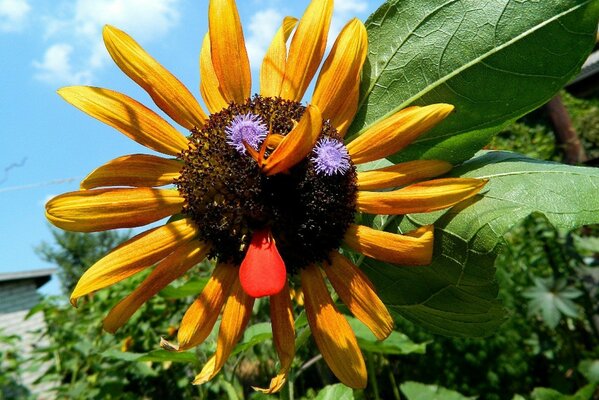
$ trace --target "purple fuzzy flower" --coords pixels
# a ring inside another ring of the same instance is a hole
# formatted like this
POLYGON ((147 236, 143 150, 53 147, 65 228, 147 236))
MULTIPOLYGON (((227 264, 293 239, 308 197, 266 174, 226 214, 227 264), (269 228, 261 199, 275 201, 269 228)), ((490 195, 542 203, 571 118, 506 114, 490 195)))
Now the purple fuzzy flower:
POLYGON ((225 129, 227 136, 227 143, 232 146, 241 154, 246 154, 246 150, 244 142, 254 149, 259 150, 260 146, 267 135, 268 129, 259 116, 248 112, 247 114, 237 115, 225 129))
POLYGON ((316 172, 329 176, 336 174, 344 174, 350 167, 350 158, 347 149, 341 141, 328 137, 322 137, 317 143, 313 150, 314 155, 311 159, 314 163, 316 172))

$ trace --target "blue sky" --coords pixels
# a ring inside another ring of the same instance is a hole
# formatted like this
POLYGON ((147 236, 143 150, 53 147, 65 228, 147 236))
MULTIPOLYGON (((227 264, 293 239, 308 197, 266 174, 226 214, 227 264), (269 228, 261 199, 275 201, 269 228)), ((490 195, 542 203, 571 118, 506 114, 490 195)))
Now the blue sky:
MULTIPOLYGON (((34 253, 34 247, 43 241, 51 241, 50 227, 44 216, 44 203, 54 195, 78 189, 78 181, 96 167, 120 155, 134 153, 148 153, 146 149, 67 104, 54 92, 62 86, 86 84, 118 90, 152 107, 149 97, 123 74, 111 61, 101 42, 101 29, 104 24, 112 24, 128 32, 151 54, 188 86, 200 101, 198 67, 198 59, 201 40, 207 29, 207 0, 0 0, 0 217, 0 273, 51 267, 40 260, 34 253)), ((284 15, 301 16, 308 0, 241 0, 238 4, 256 83, 261 58, 284 15)), ((383 0, 336 0, 331 36, 336 35, 348 19, 355 16, 364 20, 383 0)), ((42 290, 47 293, 58 293, 58 283, 52 282, 42 290)))

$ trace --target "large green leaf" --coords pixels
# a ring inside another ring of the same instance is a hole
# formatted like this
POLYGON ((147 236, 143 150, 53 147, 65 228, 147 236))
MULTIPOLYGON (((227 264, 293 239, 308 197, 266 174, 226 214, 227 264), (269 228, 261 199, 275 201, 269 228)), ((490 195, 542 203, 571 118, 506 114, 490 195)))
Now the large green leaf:
POLYGON ((385 227, 389 231, 404 232, 425 224, 435 224, 435 256, 431 265, 424 267, 399 267, 367 259, 361 264, 376 286, 380 296, 395 317, 402 316, 414 321, 436 333, 455 336, 484 336, 492 333, 507 315, 496 298, 497 292, 494 263, 504 235, 519 221, 534 212, 543 213, 551 223, 560 228, 571 229, 586 224, 599 223, 599 169, 576 167, 531 159, 510 152, 486 152, 455 169, 452 175, 490 179, 482 193, 447 210, 425 214, 414 214, 401 218, 387 219, 385 227))
POLYGON ((363 72, 359 110, 350 131, 351 135, 359 134, 376 122, 409 105, 420 105, 444 102, 456 105, 456 112, 441 124, 398 155, 395 159, 436 158, 458 163, 468 159, 485 144, 507 122, 525 114, 550 99, 578 70, 594 44, 599 10, 599 0, 547 0, 539 1, 505 0, 388 0, 366 22, 369 39, 369 53, 363 72))

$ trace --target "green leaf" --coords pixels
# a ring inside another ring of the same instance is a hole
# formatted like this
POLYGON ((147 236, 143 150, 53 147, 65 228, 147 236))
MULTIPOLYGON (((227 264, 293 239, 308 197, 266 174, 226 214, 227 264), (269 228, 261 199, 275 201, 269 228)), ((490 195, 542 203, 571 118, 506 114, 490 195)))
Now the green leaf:
POLYGON ((457 392, 435 385, 427 385, 416 382, 408 382, 401 384, 400 389, 407 398, 409 400, 462 400, 473 399, 476 397, 467 397, 457 392))
POLYGON ((529 308, 532 313, 540 313, 544 322, 552 329, 555 329, 564 314, 565 315, 573 318, 578 317, 578 310, 576 304, 570 300, 581 296, 582 292, 575 288, 566 286, 568 282, 564 279, 559 279, 556 281, 552 278, 542 279, 544 278, 535 278, 533 287, 528 288, 521 294, 525 297, 529 299, 529 308))
POLYGON ((197 363, 198 361, 196 355, 192 352, 171 352, 164 350, 156 350, 145 353, 122 352, 122 351, 115 349, 110 349, 101 353, 101 357, 111 358, 131 362, 131 361, 144 362, 152 361, 153 362, 165 362, 167 361, 189 363, 197 363))
POLYGON ((583 374, 588 381, 592 383, 599 384, 599 358, 594 360, 584 360, 579 363, 578 367, 578 371, 583 374))
POLYGON ((591 400, 595 391, 597 384, 590 384, 583 387, 574 394, 572 395, 566 395, 559 392, 553 389, 547 388, 535 388, 531 394, 531 399, 534 400, 591 400))
POLYGON ((367 352, 398 355, 415 353, 418 354, 424 354, 426 351, 426 343, 415 343, 405 335, 395 331, 391 333, 389 337, 382 341, 378 340, 370 330, 361 322, 355 318, 351 317, 346 317, 357 338, 360 348, 367 352))
POLYGON ((467 160, 478 150, 506 123, 514 120, 546 102, 577 73, 595 43, 599 5, 597 0, 494 1, 482 2, 475 0, 388 0, 366 21, 369 43, 369 54, 363 71, 359 109, 350 131, 351 136, 359 134, 370 126, 409 105, 421 105, 444 102, 455 105, 457 111, 439 126, 420 138, 394 160, 424 158, 443 159, 455 163, 467 160))
POLYGON ((209 278, 195 278, 178 287, 169 286, 160 291, 159 295, 167 299, 176 299, 185 298, 191 296, 195 296, 199 295, 207 283, 209 278))
POLYGON ((314 400, 353 400, 354 398, 352 389, 342 384, 335 384, 326 386, 321 390, 320 390, 314 400))
POLYGON ((272 338, 272 328, 270 323, 265 322, 261 323, 255 324, 246 329, 243 336, 242 341, 233 349, 232 355, 237 354, 250 348, 259 343, 272 338))
POLYGON ((576 167, 530 159, 514 153, 504 152, 486 152, 455 169, 451 175, 490 179, 483 193, 446 210, 433 213, 408 215, 402 218, 391 218, 386 230, 394 232, 407 232, 420 225, 435 224, 435 256, 431 265, 423 267, 400 267, 365 258, 362 266, 377 288, 379 295, 395 318, 402 316, 415 322, 436 333, 452 336, 484 336, 493 333, 507 316, 497 299, 494 262, 502 245, 502 237, 517 223, 534 212, 543 213, 552 224, 559 228, 572 229, 582 225, 599 222, 599 198, 596 194, 599 187, 599 169, 576 167))

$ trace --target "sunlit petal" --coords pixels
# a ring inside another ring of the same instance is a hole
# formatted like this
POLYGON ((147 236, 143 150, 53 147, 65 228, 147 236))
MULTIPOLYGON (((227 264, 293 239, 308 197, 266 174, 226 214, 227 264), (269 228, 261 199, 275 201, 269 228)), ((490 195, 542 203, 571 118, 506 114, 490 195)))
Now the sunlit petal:
POLYGON ((356 204, 359 211, 372 214, 388 214, 392 215, 414 213, 423 213, 446 208, 475 195, 483 188, 487 180, 468 178, 444 178, 417 183, 394 191, 381 192, 359 191, 356 204))
POLYGON ((300 102, 320 64, 326 48, 326 42, 333 11, 333 0, 312 0, 301 19, 291 42, 281 92, 281 98, 300 102))
POLYGON ((114 333, 119 328, 128 321, 131 316, 147 301, 172 282, 183 275, 191 268, 203 260, 209 250, 209 246, 199 241, 191 240, 174 251, 157 265, 149 276, 130 294, 113 307, 106 317, 103 322, 103 326, 106 331, 114 333))
POLYGON ((46 216, 50 222, 61 229, 82 232, 90 232, 121 228, 128 228, 142 226, 180 212, 184 203, 184 198, 180 196, 178 190, 168 190, 144 188, 119 188, 117 189, 100 189, 79 191, 66 193, 53 198, 46 205, 46 216))
POLYGON ((339 35, 333 47, 322 68, 316 84, 314 94, 311 103, 317 105, 321 111, 324 120, 329 119, 333 127, 337 129, 340 134, 344 135, 346 129, 354 117, 357 108, 358 98, 357 94, 360 83, 360 73, 367 54, 367 34, 363 23, 357 19, 352 19, 343 29, 339 35))
POLYGON ((208 336, 212 330, 233 284, 238 278, 238 267, 228 264, 217 264, 210 279, 198 297, 187 310, 181 322, 177 337, 179 350, 183 350, 194 347, 202 343, 208 336))
POLYGON ((235 101, 241 103, 250 96, 251 84, 251 77, 250 66, 239 16, 236 5, 234 0, 209 0, 209 31, 211 50, 212 64, 219 82, 220 89, 227 102, 235 101))
POLYGON ((274 37, 262 63, 260 75, 260 94, 265 97, 276 97, 280 96, 286 66, 287 56, 287 48, 286 43, 298 20, 292 17, 285 17, 281 26, 274 37))
POLYGON ((186 138, 157 114, 141 104, 127 96, 111 90, 93 87, 81 86, 74 86, 58 89, 58 94, 71 104, 91 116, 118 130, 133 140, 153 150, 171 155, 176 155, 189 146, 186 138))
POLYGON ((331 256, 331 263, 324 268, 327 276, 333 287, 343 302, 354 315, 367 326, 380 341, 389 336, 393 329, 393 321, 387 309, 375 292, 372 284, 365 274, 361 271, 350 261, 345 257, 335 251, 331 256))
POLYGON ((152 187, 167 185, 172 183, 179 176, 179 172, 182 166, 180 161, 172 159, 167 159, 151 155, 137 154, 120 157, 110 161, 96 169, 86 177, 83 180, 80 184, 80 189, 91 189, 100 187, 115 186, 152 187))
POLYGON ((238 278, 234 283, 229 296, 223 310, 217 342, 217 349, 214 357, 214 361, 209 361, 195 378, 193 384, 199 385, 211 380, 220 370, 231 353, 234 347, 240 339, 243 333, 251 315, 254 299, 246 294, 241 286, 238 278))
POLYGON ((358 172, 358 190, 371 190, 391 188, 402 186, 430 178, 442 175, 448 172, 452 169, 452 164, 444 161, 436 160, 416 160, 388 166, 388 167, 375 170, 358 172))
POLYGON ((353 162, 359 164, 384 158, 395 153, 404 148, 417 138, 448 116, 454 108, 451 104, 434 104, 423 107, 412 107, 406 108, 370 127, 364 133, 346 145, 353 162))
POLYGON ((312 265, 301 270, 301 279, 304 295, 306 314, 314 339, 326 362, 333 372, 342 383, 356 389, 365 388, 367 375, 364 361, 355 336, 349 324, 345 318, 338 310, 333 302, 327 289, 320 271, 317 267, 312 265))
POLYGON ((191 219, 181 219, 139 234, 118 246, 88 269, 79 280, 71 295, 71 303, 75 306, 78 298, 85 295, 116 283, 141 271, 151 266, 164 258, 197 235, 197 229, 191 219))
POLYGON ((105 26, 103 32, 104 41, 107 49, 115 62, 121 69, 125 73, 139 85, 148 92, 157 106, 179 124, 189 130, 195 127, 201 128, 206 120, 206 115, 197 101, 185 86, 173 75, 146 52, 128 35, 124 32, 111 26, 105 26))

